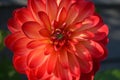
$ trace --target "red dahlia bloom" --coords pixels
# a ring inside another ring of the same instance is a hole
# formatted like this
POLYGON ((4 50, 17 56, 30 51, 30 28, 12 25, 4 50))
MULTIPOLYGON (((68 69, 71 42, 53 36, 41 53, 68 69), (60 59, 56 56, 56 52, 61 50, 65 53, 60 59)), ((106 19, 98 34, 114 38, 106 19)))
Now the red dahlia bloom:
POLYGON ((28 0, 28 5, 27 7, 15 10, 13 16, 8 22, 8 29, 9 29, 11 33, 5 40, 5 42, 6 46, 14 52, 13 63, 16 70, 21 73, 26 74, 29 80, 82 80, 93 80, 95 72, 98 70, 100 61, 104 59, 105 58, 107 54, 106 45, 108 42, 108 29, 107 25, 105 25, 100 17, 94 10, 95 10, 94 5, 92 2, 81 0, 28 0))

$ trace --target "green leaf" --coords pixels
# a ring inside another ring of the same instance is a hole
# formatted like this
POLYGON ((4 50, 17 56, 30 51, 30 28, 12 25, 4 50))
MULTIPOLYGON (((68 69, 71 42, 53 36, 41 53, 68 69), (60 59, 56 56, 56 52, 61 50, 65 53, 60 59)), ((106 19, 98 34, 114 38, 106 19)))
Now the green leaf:
POLYGON ((113 70, 109 70, 98 72, 95 77, 95 80, 120 80, 120 70, 116 69, 111 69, 113 70))

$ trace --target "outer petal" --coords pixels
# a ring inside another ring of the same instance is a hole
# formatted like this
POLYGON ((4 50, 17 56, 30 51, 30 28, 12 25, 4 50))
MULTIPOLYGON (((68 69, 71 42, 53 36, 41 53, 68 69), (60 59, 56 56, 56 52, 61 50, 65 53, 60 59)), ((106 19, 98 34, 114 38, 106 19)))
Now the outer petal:
POLYGON ((26 69, 26 72, 28 80, 38 80, 36 76, 35 77, 35 72, 34 71, 36 70, 32 70, 28 69, 27 71, 26 69))
POLYGON ((103 54, 104 56, 104 50, 102 46, 98 43, 94 41, 88 41, 90 42, 85 42, 84 44, 91 54, 93 58, 100 58, 103 54))
POLYGON ((15 68, 18 72, 23 73, 21 74, 25 73, 26 68, 27 70, 26 59, 26 55, 20 56, 14 55, 13 60, 13 64, 15 68))
POLYGON ((82 74, 80 79, 83 80, 94 80, 94 74, 95 73, 91 72, 87 74, 82 74))
POLYGON ((14 33, 13 33, 9 35, 5 38, 5 44, 9 49, 13 50, 14 43, 19 39, 25 37, 24 34, 23 34, 20 32, 16 32, 14 33), (18 36, 19 36, 19 37, 18 38, 18 36))
POLYGON ((98 16, 91 16, 87 18, 80 24, 82 24, 80 28, 79 27, 79 31, 88 30, 97 26, 100 20, 98 16))
POLYGON ((40 47, 42 48, 33 49, 35 50, 31 51, 27 58, 27 63, 30 68, 36 68, 40 66, 47 60, 48 56, 44 55, 44 47, 40 47))
POLYGON ((79 7, 81 8, 79 14, 76 19, 75 19, 73 23, 80 22, 89 16, 91 16, 94 12, 94 4, 91 2, 86 2, 84 3, 78 4, 82 6, 79 7))
POLYGON ((72 80, 72 76, 69 70, 66 69, 62 67, 62 66, 58 61, 55 68, 55 72, 54 72, 57 77, 61 80, 72 80))
POLYGON ((38 38, 36 39, 40 38, 39 30, 42 28, 39 23, 31 21, 24 23, 22 27, 22 29, 25 35, 29 38, 38 38))
POLYGON ((94 76, 96 72, 97 72, 100 67, 100 65, 99 61, 98 61, 94 59, 93 60, 93 68, 91 72, 86 74, 83 73, 80 78, 82 80, 94 80, 94 76))
POLYGON ((79 44, 77 45, 76 46, 76 50, 78 58, 79 63, 81 68, 81 71, 84 73, 89 73, 92 69, 93 68, 91 55, 90 54, 88 50, 83 46, 85 45, 79 44))
POLYGON ((108 37, 109 30, 107 25, 103 25, 102 27, 98 29, 95 33, 95 35, 94 39, 97 41, 104 39, 107 35, 108 37))
POLYGON ((13 47, 14 54, 19 55, 23 55, 28 54, 30 50, 26 48, 28 47, 26 47, 27 45, 31 40, 25 37, 23 38, 21 38, 16 41, 13 47))
POLYGON ((11 31, 9 32, 15 33, 13 32, 21 31, 21 26, 14 17, 12 19, 11 17, 8 21, 8 29, 11 31))
POLYGON ((28 9, 26 8, 20 8, 22 9, 17 9, 14 13, 15 18, 19 21, 17 22, 21 24, 21 25, 26 22, 29 21, 34 21, 34 19, 32 15, 28 9))
POLYGON ((70 70, 73 76, 78 77, 80 76, 80 68, 79 64, 75 55, 68 53, 68 57, 69 65, 70 70))
POLYGON ((92 32, 88 31, 79 31, 79 29, 75 31, 74 31, 71 37, 73 38, 82 39, 80 40, 85 39, 90 39, 94 38, 94 34, 92 32))
POLYGON ((104 54, 99 58, 97 60, 101 61, 106 59, 108 55, 108 50, 105 45, 104 45, 100 43, 100 44, 104 50, 104 54))
MULTIPOLYGON (((47 61, 46 61, 40 66, 39 66, 36 72, 36 76, 38 79, 42 79, 42 78, 47 70, 46 71, 47 65, 47 61)), ((47 77, 47 76, 46 75, 46 77, 47 77)))

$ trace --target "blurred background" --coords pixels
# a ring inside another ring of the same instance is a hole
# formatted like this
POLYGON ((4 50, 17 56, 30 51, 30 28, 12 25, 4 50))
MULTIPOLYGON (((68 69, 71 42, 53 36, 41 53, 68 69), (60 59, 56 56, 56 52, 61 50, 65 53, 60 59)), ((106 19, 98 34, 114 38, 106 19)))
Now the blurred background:
MULTIPOLYGON (((101 63, 101 67, 99 72, 97 74, 95 78, 95 80, 120 80, 120 0, 93 0, 93 2, 94 2, 98 12, 101 16, 106 24, 109 26, 110 32, 109 37, 110 41, 108 45, 109 53, 108 58, 104 61, 101 63)), ((27 80, 27 78, 23 75, 21 75, 15 71, 12 65, 12 52, 10 51, 4 46, 3 41, 4 37, 9 33, 7 27, 7 22, 8 18, 10 18, 14 9, 22 7, 26 5, 27 1, 28 0, 0 0, 0 80, 27 80)))

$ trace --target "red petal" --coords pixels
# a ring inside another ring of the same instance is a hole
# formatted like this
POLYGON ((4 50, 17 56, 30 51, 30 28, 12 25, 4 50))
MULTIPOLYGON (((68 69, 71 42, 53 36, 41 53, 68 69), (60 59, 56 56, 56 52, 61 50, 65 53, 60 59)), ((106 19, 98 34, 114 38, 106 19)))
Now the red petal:
POLYGON ((51 25, 48 15, 44 12, 39 12, 38 14, 46 29, 48 29, 50 32, 51 28, 51 25))
POLYGON ((56 0, 58 7, 59 5, 61 1, 62 0, 56 0))
POLYGON ((75 20, 79 13, 79 6, 76 4, 74 4, 70 6, 67 16, 66 22, 69 24, 71 24, 74 20, 74 18, 75 20), (74 12, 74 13, 73 14, 73 12, 74 12))
POLYGON ((81 31, 90 29, 95 27, 95 25, 96 27, 99 22, 100 21, 98 16, 90 16, 90 17, 86 19, 82 22, 82 26, 78 29, 81 31))
POLYGON ((46 37, 50 37, 50 34, 48 30, 44 28, 39 31, 39 32, 41 36, 46 37))
POLYGON ((88 2, 84 3, 78 4, 82 6, 80 6, 80 10, 79 14, 75 20, 74 23, 79 22, 80 22, 89 16, 91 16, 94 12, 94 4, 91 2, 88 2))
POLYGON ((19 72, 23 74, 25 74, 25 70, 27 69, 26 60, 26 55, 22 56, 18 56, 14 55, 13 59, 13 63, 16 70, 19 72))
POLYGON ((47 44, 45 49, 45 53, 44 51, 45 55, 51 54, 53 51, 54 50, 53 45, 49 44, 47 44))
POLYGON ((106 59, 108 55, 108 50, 105 45, 101 44, 101 45, 104 50, 104 54, 99 58, 97 60, 101 61, 106 59))
POLYGON ((60 62, 64 68, 68 68, 69 66, 68 60, 67 51, 63 49, 62 49, 59 54, 60 54, 59 58, 60 62))
POLYGON ((75 47, 75 45, 71 42, 69 42, 66 46, 66 50, 70 53, 74 54, 76 50, 75 47))
POLYGON ((15 19, 16 17, 18 21, 22 24, 28 21, 34 21, 34 19, 30 11, 26 8, 20 8, 22 9, 17 9, 15 12, 14 17, 15 15, 15 19))
POLYGON ((40 66, 39 66, 37 71, 36 74, 37 78, 40 79, 43 77, 46 71, 47 63, 47 61, 45 62, 40 66))
POLYGON ((68 53, 68 57, 69 65, 70 70, 73 76, 80 76, 80 67, 75 55, 68 53))
POLYGON ((39 30, 42 28, 39 23, 30 21, 25 23, 24 23, 22 27, 22 29, 25 34, 28 38, 38 38, 36 39, 40 38, 39 30))
POLYGON ((56 67, 57 57, 58 53, 54 51, 53 50, 51 54, 50 52, 50 56, 48 62, 48 67, 47 68, 48 74, 50 74, 54 71, 55 65, 56 67))
POLYGON ((89 31, 79 31, 79 28, 77 31, 73 32, 72 36, 73 38, 82 39, 90 39, 94 38, 94 33, 93 33, 89 31))
POLYGON ((108 36, 106 36, 103 40, 99 41, 105 46, 107 45, 109 41, 108 36))
POLYGON ((45 0, 29 0, 28 3, 28 9, 30 9, 33 15, 36 20, 37 21, 41 24, 42 23, 39 18, 38 13, 39 11, 43 11, 46 12, 46 7, 44 1, 47 1, 45 0))
POLYGON ((5 44, 9 49, 13 50, 14 43, 19 39, 25 36, 22 34, 20 33, 22 32, 16 32, 14 33, 13 33, 9 35, 5 38, 5 44), (19 37, 18 38, 18 36, 19 36, 19 37))
POLYGON ((60 4, 59 5, 59 9, 63 8, 63 7, 67 10, 69 10, 69 8, 74 2, 75 4, 75 0, 61 0, 60 4))
POLYGON ((45 55, 44 54, 44 47, 40 47, 42 48, 33 49, 35 50, 31 51, 27 58, 27 63, 30 68, 35 68, 41 65, 47 60, 47 56, 45 55))
POLYGON ((98 29, 95 33, 95 35, 94 39, 98 41, 104 39, 107 35, 108 37, 109 30, 107 25, 103 25, 102 27, 98 29))
POLYGON ((27 48, 33 49, 39 47, 44 46, 49 43, 49 40, 47 39, 42 39, 40 40, 36 40, 32 41, 27 44, 27 48))
POLYGON ((67 13, 65 8, 63 8, 59 11, 58 16, 58 20, 59 24, 65 23, 64 22, 66 19, 67 13))
POLYGON ((91 16, 87 18, 81 23, 84 24, 91 24, 91 26, 85 28, 84 30, 87 28, 88 29, 95 26, 99 23, 100 19, 99 21, 100 18, 97 16, 91 16))
POLYGON ((86 42, 84 45, 87 47, 93 58, 100 58, 104 53, 104 51, 101 45, 98 43, 94 41, 88 41, 90 42, 86 42))
POLYGON ((21 31, 21 25, 17 22, 18 21, 14 19, 16 18, 10 18, 8 21, 8 29, 13 33, 19 31, 21 31))
POLYGON ((28 80, 37 80, 37 77, 35 75, 35 70, 29 69, 30 70, 26 70, 26 72, 28 80))
POLYGON ((88 50, 81 44, 77 44, 79 45, 76 45, 77 56, 80 57, 78 59, 81 69, 82 72, 85 73, 89 73, 92 69, 93 68, 91 55, 90 54, 88 50))
POLYGON ((29 0, 29 7, 31 7, 36 14, 40 11, 45 11, 46 9, 45 10, 45 5, 42 0, 29 0))
POLYGON ((94 80, 94 73, 93 72, 89 72, 91 73, 83 74, 81 75, 80 79, 83 80, 94 80))
POLYGON ((46 7, 48 15, 49 15, 51 21, 55 20, 57 14, 57 10, 58 6, 57 5, 56 0, 47 0, 46 3, 47 3, 47 7, 46 7))
POLYGON ((72 80, 72 76, 69 70, 64 68, 63 68, 61 64, 57 62, 55 69, 55 75, 61 80, 72 80))
POLYGON ((26 46, 27 46, 27 44, 32 40, 27 39, 29 38, 23 37, 25 38, 21 38, 16 41, 13 47, 13 50, 16 55, 22 55, 30 53, 29 52, 29 51, 26 46))
POLYGON ((93 33, 89 31, 84 31, 86 32, 82 32, 80 35, 80 37, 87 39, 92 39, 94 37, 94 33, 93 33))

